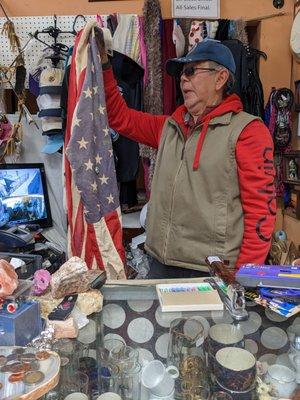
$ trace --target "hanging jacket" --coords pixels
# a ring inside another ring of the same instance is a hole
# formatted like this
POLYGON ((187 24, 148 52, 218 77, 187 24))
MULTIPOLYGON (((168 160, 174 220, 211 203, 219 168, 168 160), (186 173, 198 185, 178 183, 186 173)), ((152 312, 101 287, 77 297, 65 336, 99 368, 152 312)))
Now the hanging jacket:
POLYGON ((240 41, 236 39, 231 39, 222 41, 222 44, 228 47, 233 55, 236 64, 235 83, 233 90, 234 93, 238 94, 242 101, 244 110, 249 113, 263 118, 264 114, 264 98, 263 87, 259 75, 257 67, 258 61, 260 56, 265 54, 248 46, 247 47, 240 41))
POLYGON ((246 262, 263 263, 267 254, 274 225, 276 212, 273 185, 274 178, 273 163, 273 146, 271 137, 266 127, 258 118, 243 112, 242 103, 237 95, 228 96, 220 105, 204 116, 200 122, 188 135, 184 117, 187 111, 184 106, 180 106, 172 116, 157 116, 128 109, 119 93, 111 69, 104 72, 104 80, 109 124, 124 135, 150 146, 158 148, 158 161, 155 171, 147 221, 147 237, 146 248, 149 253, 165 264, 195 269, 206 270, 204 259, 207 255, 216 254, 230 261, 231 266, 238 266, 246 262))

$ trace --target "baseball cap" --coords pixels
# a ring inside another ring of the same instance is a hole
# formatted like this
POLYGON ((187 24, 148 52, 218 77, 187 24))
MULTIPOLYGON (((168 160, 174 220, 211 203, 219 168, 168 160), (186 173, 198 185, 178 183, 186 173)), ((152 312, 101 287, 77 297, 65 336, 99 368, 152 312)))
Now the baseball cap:
POLYGON ((55 134, 57 135, 47 136, 47 141, 46 145, 42 148, 41 152, 43 153, 52 154, 56 152, 63 146, 64 142, 63 134, 55 134))
POLYGON ((184 64, 193 62, 202 61, 213 61, 225 67, 235 75, 236 67, 235 62, 232 54, 228 47, 224 45, 219 41, 211 39, 205 39, 201 42, 196 44, 192 49, 187 55, 183 57, 170 59, 166 63, 166 70, 169 75, 174 76, 179 75, 183 68, 184 64))
POLYGON ((40 77, 40 95, 45 94, 60 94, 61 92, 61 88, 64 75, 64 70, 63 70, 59 68, 53 68, 47 68, 42 71, 40 77))

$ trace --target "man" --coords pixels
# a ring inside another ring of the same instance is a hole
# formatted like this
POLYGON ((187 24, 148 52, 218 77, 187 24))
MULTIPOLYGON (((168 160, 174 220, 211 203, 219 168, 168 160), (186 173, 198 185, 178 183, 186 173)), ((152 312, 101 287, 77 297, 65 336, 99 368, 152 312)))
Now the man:
POLYGON ((244 112, 238 95, 228 95, 227 91, 233 84, 235 65, 233 57, 229 49, 217 41, 205 40, 194 47, 185 57, 169 60, 166 65, 167 72, 172 75, 180 75, 180 84, 184 102, 171 116, 158 116, 129 109, 119 93, 103 45, 100 46, 104 72, 104 81, 108 116, 110 127, 127 137, 158 149, 157 162, 152 184, 151 197, 148 208, 146 249, 153 259, 150 266, 150 278, 192 277, 199 276, 206 270, 205 256, 216 255, 228 261, 231 268, 237 268, 246 262, 263 263, 269 250, 276 212, 274 192, 273 145, 271 135, 260 119, 244 112))

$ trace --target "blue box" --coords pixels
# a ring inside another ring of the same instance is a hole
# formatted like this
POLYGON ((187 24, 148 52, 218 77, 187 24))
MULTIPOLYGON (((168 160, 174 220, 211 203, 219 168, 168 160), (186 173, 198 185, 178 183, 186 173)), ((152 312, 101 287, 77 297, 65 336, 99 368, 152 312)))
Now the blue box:
POLYGON ((26 301, 19 306, 15 313, 10 314, 3 310, 0 311, 0 346, 26 346, 30 341, 41 333, 42 327, 42 322, 40 312, 40 306, 38 302, 30 301, 26 301))

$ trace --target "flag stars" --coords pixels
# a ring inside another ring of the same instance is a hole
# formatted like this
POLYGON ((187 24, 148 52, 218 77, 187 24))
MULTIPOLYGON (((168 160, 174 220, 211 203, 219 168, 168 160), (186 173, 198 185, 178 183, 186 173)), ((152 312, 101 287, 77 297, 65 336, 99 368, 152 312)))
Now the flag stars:
POLYGON ((109 135, 109 131, 108 127, 105 127, 103 130, 104 134, 105 132, 105 137, 109 135))
POLYGON ((101 205, 99 204, 97 204, 98 211, 99 210, 101 209, 101 205))
POLYGON ((80 127, 80 125, 81 119, 78 119, 76 115, 73 121, 73 125, 76 126, 80 127))
POLYGON ((104 115, 105 107, 104 107, 100 104, 99 108, 98 109, 100 114, 104 115))
POLYGON ((99 152, 95 158, 97 164, 101 164, 102 158, 101 156, 100 158, 99 152))
POLYGON ((92 172, 93 168, 93 164, 89 158, 88 162, 84 163, 86 167, 86 171, 91 170, 92 172))
POLYGON ((101 185, 106 184, 108 184, 109 177, 108 177, 103 174, 102 177, 99 178, 101 182, 101 185))
POLYGON ((111 158, 113 155, 113 150, 111 149, 109 150, 108 151, 110 155, 111 158))
POLYGON ((87 89, 82 92, 85 94, 85 98, 92 98, 92 93, 93 93, 89 87, 87 89))
POLYGON ((94 94, 97 94, 98 92, 98 86, 94 86, 93 89, 94 94))
POLYGON ((93 192, 96 192, 98 188, 98 186, 95 180, 91 185, 93 192))
POLYGON ((93 65, 92 63, 91 70, 93 74, 95 71, 94 63, 93 65))
POLYGON ((114 203, 114 198, 111 193, 108 197, 106 197, 108 201, 108 204, 114 203))
POLYGON ((93 138, 94 143, 96 143, 97 138, 98 137, 94 135, 93 138))
POLYGON ((79 141, 76 142, 78 143, 80 147, 78 148, 80 149, 84 148, 87 149, 87 144, 90 142, 86 141, 85 140, 83 136, 82 139, 79 141))
POLYGON ((91 111, 91 114, 90 112, 91 120, 94 120, 94 115, 91 111))

